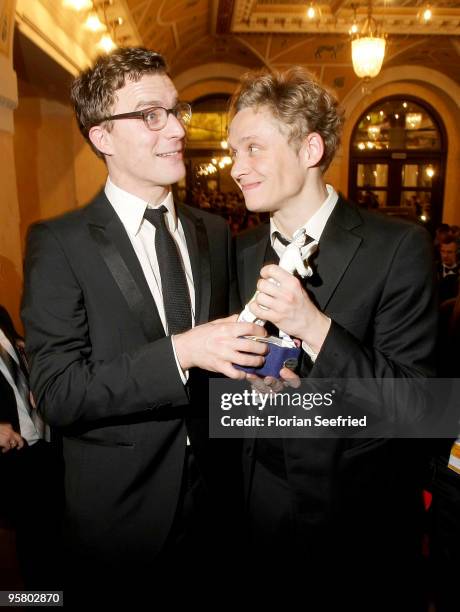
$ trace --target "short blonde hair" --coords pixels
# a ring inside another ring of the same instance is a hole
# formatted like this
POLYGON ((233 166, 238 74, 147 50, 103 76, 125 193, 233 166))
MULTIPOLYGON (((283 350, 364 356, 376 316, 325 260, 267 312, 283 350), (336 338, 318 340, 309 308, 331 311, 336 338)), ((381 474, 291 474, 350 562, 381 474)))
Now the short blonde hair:
POLYGON ((242 79, 230 102, 230 117, 245 108, 267 107, 287 130, 289 141, 300 147, 301 143, 308 134, 315 132, 322 137, 325 147, 323 157, 319 166, 323 172, 328 168, 340 143, 340 138, 343 121, 343 113, 339 108, 338 101, 334 94, 322 86, 310 72, 298 65, 283 71, 269 71, 265 70, 246 73, 242 79))

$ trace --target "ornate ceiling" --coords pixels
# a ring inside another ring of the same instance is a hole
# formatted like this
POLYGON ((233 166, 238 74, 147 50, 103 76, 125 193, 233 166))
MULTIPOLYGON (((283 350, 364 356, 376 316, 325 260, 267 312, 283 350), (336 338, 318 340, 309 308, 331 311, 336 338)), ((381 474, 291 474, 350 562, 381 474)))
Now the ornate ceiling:
MULTIPOLYGON (((120 44, 141 44, 164 53, 168 60, 172 75, 176 78, 188 71, 198 71, 207 65, 220 66, 224 64, 247 68, 266 66, 281 67, 293 64, 302 64, 315 72, 343 97, 355 86, 358 80, 352 69, 349 30, 354 20, 360 25, 367 16, 367 2, 360 0, 325 0, 315 4, 321 11, 320 19, 308 20, 306 13, 310 1, 283 0, 93 0, 95 4, 108 3, 109 11, 115 16, 121 11, 125 22, 120 44)), ((383 69, 399 66, 416 65, 434 69, 460 84, 460 2, 444 1, 430 2, 434 16, 429 24, 422 23, 419 14, 424 5, 420 0, 374 0, 373 14, 388 34, 388 46, 383 69)), ((22 31, 39 42, 41 32, 41 48, 53 56, 69 71, 75 73, 95 56, 94 40, 81 32, 81 18, 63 9, 61 0, 17 0, 17 22, 22 31), (60 36, 50 31, 53 22, 60 36), (36 22, 46 14, 43 26, 36 22)))
MULTIPOLYGON (((126 0, 134 22, 145 45, 163 52, 168 59, 174 76, 188 69, 212 62, 229 62, 250 68, 262 66, 281 67, 294 63, 307 66, 344 95, 358 81, 352 69, 349 29, 355 18, 359 25, 367 16, 367 3, 360 0, 326 0, 317 4, 321 12, 321 19, 310 21, 306 15, 309 2, 294 0, 126 0)), ((373 14, 388 33, 388 47, 384 67, 416 64, 438 70, 460 83, 460 2, 441 1, 432 3, 433 18, 430 24, 423 24, 419 16, 423 4, 416 0, 376 0, 373 4, 373 14)))

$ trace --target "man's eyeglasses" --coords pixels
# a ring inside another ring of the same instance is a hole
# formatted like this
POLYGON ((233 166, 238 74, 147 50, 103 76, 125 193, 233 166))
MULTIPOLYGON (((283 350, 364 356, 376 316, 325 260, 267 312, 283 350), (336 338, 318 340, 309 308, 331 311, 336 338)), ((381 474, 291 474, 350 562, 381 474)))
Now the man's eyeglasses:
POLYGON ((169 109, 161 107, 151 107, 143 110, 109 116, 102 119, 101 121, 107 121, 125 119, 142 119, 147 127, 149 129, 154 131, 163 129, 166 125, 168 120, 169 114, 173 114, 182 124, 187 125, 190 123, 192 115, 192 110, 190 104, 183 102, 178 102, 173 108, 169 109))

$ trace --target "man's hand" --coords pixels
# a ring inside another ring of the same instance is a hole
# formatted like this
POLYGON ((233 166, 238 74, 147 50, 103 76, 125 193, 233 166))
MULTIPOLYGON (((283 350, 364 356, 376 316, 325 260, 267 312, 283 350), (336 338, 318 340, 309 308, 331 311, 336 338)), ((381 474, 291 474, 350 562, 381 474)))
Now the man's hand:
POLYGON ((275 324, 280 330, 307 343, 315 353, 319 353, 330 328, 330 320, 315 306, 297 278, 276 265, 272 264, 262 268, 257 286, 258 292, 254 301, 250 303, 249 308, 257 317, 275 324), (274 279, 274 283, 268 279, 274 279))
POLYGON ((250 323, 237 322, 238 315, 233 315, 227 318, 200 325, 186 332, 174 336, 174 345, 179 363, 183 370, 198 367, 209 371, 221 373, 230 378, 237 379, 245 379, 246 373, 237 369, 231 364, 237 364, 242 366, 259 367, 264 364, 264 356, 268 350, 266 344, 243 338, 240 336, 265 336, 266 332, 263 327, 250 323))
POLYGON ((250 382, 253 389, 262 394, 277 393, 281 392, 285 387, 299 388, 301 383, 298 375, 288 368, 284 368, 281 369, 279 378, 275 378, 271 376, 267 376, 263 378, 251 373, 246 373, 246 379, 250 382))
POLYGON ((0 423, 0 444, 1 452, 4 453, 8 452, 13 449, 21 449, 24 445, 24 439, 15 431, 10 423, 0 423))

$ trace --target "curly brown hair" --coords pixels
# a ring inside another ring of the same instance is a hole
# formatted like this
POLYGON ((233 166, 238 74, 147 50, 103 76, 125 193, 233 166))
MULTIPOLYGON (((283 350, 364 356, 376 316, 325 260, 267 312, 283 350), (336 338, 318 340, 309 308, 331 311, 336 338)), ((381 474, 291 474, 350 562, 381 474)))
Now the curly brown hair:
MULTIPOLYGON (((99 157, 104 158, 103 154, 94 147, 89 138, 89 132, 92 127, 101 123, 104 117, 108 116, 116 100, 116 91, 122 88, 128 79, 135 82, 140 80, 144 74, 167 74, 167 65, 163 56, 153 51, 140 47, 117 48, 112 53, 99 56, 92 67, 82 72, 72 83, 70 95, 74 108, 79 129, 93 150, 99 157)), ((107 130, 112 129, 112 122, 107 122, 107 130)))
POLYGON ((274 116, 286 130, 289 142, 299 148, 306 135, 315 132, 322 137, 325 148, 320 167, 323 172, 328 168, 340 143, 340 138, 343 121, 343 113, 339 108, 338 101, 334 94, 321 85, 309 71, 299 66, 295 66, 283 71, 270 71, 266 70, 249 72, 244 75, 230 102, 230 117, 245 108, 268 107, 274 116))

